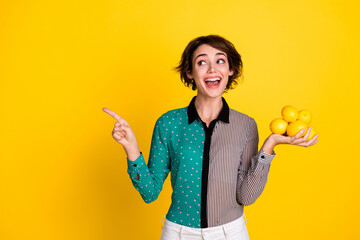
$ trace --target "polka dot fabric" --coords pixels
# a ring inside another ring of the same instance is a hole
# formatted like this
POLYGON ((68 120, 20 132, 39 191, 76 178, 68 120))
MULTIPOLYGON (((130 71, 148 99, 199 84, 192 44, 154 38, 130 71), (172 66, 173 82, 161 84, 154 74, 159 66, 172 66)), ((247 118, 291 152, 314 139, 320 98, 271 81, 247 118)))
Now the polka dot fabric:
POLYGON ((201 197, 202 160, 203 156, 205 136, 203 127, 200 121, 198 120, 188 124, 187 107, 170 111, 162 115, 156 122, 153 134, 148 165, 146 166, 142 153, 137 160, 132 162, 128 160, 129 165, 128 172, 132 180, 135 187, 140 193, 145 202, 149 203, 157 199, 167 176, 171 170, 171 182, 173 189, 172 198, 172 202, 166 217, 170 221, 187 226, 200 228, 201 224, 200 219, 201 197), (140 177, 138 181, 134 178, 138 173, 140 177))

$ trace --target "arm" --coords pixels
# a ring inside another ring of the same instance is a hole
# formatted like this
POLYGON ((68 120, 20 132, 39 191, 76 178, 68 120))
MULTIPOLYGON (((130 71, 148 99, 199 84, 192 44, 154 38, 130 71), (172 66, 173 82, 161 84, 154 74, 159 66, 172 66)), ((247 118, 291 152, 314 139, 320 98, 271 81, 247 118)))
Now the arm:
POLYGON ((249 205, 255 202, 262 192, 268 179, 268 175, 271 162, 275 155, 273 148, 280 144, 287 144, 306 147, 312 146, 318 142, 317 137, 320 135, 316 135, 311 139, 307 139, 310 133, 311 129, 310 127, 304 137, 300 137, 307 129, 303 129, 294 136, 290 137, 277 134, 271 134, 264 142, 259 152, 257 152, 258 144, 258 132, 256 123, 253 119, 249 129, 248 139, 241 157, 241 163, 238 170, 237 197, 238 202, 243 205, 249 205))
POLYGON ((243 150, 241 157, 241 162, 238 169, 237 192, 237 200, 240 204, 245 205, 249 205, 255 202, 256 199, 260 196, 263 191, 267 181, 268 177, 269 170, 271 162, 275 155, 275 153, 269 154, 264 151, 262 147, 258 153, 258 144, 259 140, 257 127, 256 123, 253 118, 249 127, 247 137, 247 141, 243 150))
POLYGON ((164 182, 170 170, 170 159, 168 151, 168 147, 165 134, 160 125, 161 121, 160 117, 155 126, 153 134, 150 155, 148 164, 147 166, 142 154, 139 150, 135 135, 126 120, 121 117, 114 112, 106 108, 102 110, 115 118, 118 122, 116 123, 112 133, 114 139, 122 145, 127 155, 128 169, 128 174, 129 174, 133 184, 146 203, 149 203, 156 200, 162 188, 164 182))
POLYGON ((134 161, 128 160, 128 169, 127 171, 133 184, 135 188, 140 194, 145 202, 148 203, 152 202, 157 199, 162 189, 163 184, 168 175, 170 171, 170 160, 168 146, 166 139, 165 132, 161 127, 161 118, 159 118, 156 123, 154 128, 151 145, 149 160, 147 166, 142 154, 134 161))

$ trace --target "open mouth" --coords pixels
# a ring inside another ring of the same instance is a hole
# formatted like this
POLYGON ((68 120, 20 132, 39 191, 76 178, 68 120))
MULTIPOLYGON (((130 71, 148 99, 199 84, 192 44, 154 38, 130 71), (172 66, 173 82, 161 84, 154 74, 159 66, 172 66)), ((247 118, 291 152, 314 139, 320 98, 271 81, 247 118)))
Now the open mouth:
POLYGON ((215 77, 213 78, 209 78, 205 79, 205 82, 208 87, 215 87, 219 86, 221 79, 220 77, 215 77))

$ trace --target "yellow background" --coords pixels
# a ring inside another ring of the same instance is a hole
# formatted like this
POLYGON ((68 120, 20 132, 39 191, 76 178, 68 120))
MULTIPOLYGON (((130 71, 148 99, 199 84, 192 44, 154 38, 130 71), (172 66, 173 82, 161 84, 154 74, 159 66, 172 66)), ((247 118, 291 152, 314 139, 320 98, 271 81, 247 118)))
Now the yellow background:
POLYGON ((112 109, 127 120, 135 132, 142 151, 148 157, 152 131, 156 119, 167 110, 187 106, 195 92, 183 86, 174 70, 186 45, 192 38, 208 34, 219 34, 233 42, 244 60, 244 82, 225 95, 230 107, 254 117, 258 125, 261 144, 270 133, 268 126, 272 119, 280 116, 281 108, 289 103, 299 109, 308 108, 314 115, 313 126, 320 132, 319 143, 309 148, 282 145, 275 148, 277 154, 270 169, 269 181, 263 193, 255 203, 245 209, 251 239, 359 239, 360 194, 359 147, 359 41, 359 4, 354 1, 289 1, 285 0, 263 1, 113 1, 87 1, 83 0, 35 1, 0 1, 0 8, 0 137, 0 239, 160 239, 160 224, 170 204, 171 185, 168 178, 158 200, 150 205, 145 204, 132 185, 126 171, 126 157, 121 146, 112 139, 111 132, 115 120, 103 112, 102 107, 112 109))

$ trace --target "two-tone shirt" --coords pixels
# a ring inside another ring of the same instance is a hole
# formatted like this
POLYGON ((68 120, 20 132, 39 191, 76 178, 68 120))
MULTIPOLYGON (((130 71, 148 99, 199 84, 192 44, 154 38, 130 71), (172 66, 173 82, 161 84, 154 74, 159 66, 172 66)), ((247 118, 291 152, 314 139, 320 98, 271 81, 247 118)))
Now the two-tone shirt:
POLYGON ((170 206, 166 216, 167 220, 189 227, 202 228, 217 226, 233 221, 242 216, 244 206, 254 203, 263 191, 267 180, 271 162, 276 153, 268 154, 262 150, 258 151, 259 139, 257 125, 253 118, 229 108, 223 97, 223 107, 218 117, 207 126, 200 118, 195 107, 195 96, 187 107, 171 110, 159 117, 155 125, 152 138, 149 160, 147 165, 142 154, 134 161, 128 160, 128 172, 134 186, 147 204, 156 200, 162 190, 163 184, 169 173, 171 174, 171 184, 173 189, 170 206))

